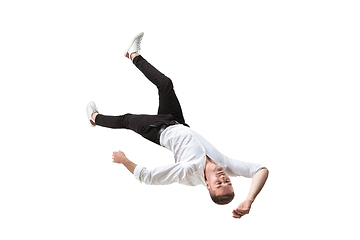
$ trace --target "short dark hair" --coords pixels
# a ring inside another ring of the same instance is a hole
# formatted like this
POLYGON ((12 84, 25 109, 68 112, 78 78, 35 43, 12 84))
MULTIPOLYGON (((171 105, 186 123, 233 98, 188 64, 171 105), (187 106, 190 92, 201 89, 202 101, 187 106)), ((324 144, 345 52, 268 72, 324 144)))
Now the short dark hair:
POLYGON ((221 195, 217 196, 213 193, 210 191, 209 190, 211 198, 213 201, 215 203, 219 205, 225 205, 231 202, 233 199, 235 195, 234 192, 233 192, 229 194, 221 195))

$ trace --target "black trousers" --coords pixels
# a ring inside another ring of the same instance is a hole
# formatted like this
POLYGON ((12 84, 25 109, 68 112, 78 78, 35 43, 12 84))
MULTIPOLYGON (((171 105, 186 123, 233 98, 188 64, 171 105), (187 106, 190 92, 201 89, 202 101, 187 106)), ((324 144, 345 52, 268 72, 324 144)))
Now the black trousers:
POLYGON ((107 116, 100 114, 98 114, 95 120, 96 125, 104 127, 116 129, 123 128, 132 130, 149 140, 157 144, 160 144, 159 133, 160 129, 165 126, 173 125, 175 121, 186 126, 188 126, 185 121, 180 104, 173 88, 173 84, 170 78, 167 77, 149 63, 140 55, 133 59, 133 64, 158 88, 159 102, 158 112, 156 115, 134 114, 129 113, 118 116, 107 116))

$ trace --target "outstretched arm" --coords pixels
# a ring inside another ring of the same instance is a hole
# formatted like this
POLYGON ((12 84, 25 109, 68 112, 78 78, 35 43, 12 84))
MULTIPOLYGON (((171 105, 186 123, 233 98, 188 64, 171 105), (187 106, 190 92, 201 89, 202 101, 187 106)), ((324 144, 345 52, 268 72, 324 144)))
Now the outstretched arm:
POLYGON ((112 158, 114 163, 116 163, 123 164, 133 175, 134 173, 134 171, 137 165, 128 159, 123 152, 119 151, 117 152, 113 152, 113 156, 112 158))
POLYGON ((127 158, 123 152, 119 151, 117 152, 113 152, 113 162, 116 163, 123 164, 134 176, 138 180, 147 184, 156 185, 162 185, 169 184, 182 181, 186 176, 188 169, 184 164, 180 163, 171 164, 166 166, 162 166, 151 170, 147 170, 146 168, 136 164, 131 161, 127 158))
POLYGON ((236 218, 240 218, 245 215, 249 213, 251 206, 254 201, 256 197, 262 189, 267 179, 269 171, 265 168, 264 168, 260 170, 254 175, 254 176, 252 181, 249 193, 245 201, 240 204, 237 209, 233 210, 233 217, 236 218))

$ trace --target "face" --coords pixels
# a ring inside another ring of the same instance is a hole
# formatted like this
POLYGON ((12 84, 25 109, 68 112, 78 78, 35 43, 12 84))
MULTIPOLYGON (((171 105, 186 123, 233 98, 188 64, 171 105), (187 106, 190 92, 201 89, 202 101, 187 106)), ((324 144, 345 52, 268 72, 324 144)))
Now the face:
POLYGON ((220 167, 216 167, 210 174, 207 183, 207 189, 212 191, 215 195, 222 195, 229 194, 233 192, 233 189, 230 178, 225 172, 224 169, 220 167))

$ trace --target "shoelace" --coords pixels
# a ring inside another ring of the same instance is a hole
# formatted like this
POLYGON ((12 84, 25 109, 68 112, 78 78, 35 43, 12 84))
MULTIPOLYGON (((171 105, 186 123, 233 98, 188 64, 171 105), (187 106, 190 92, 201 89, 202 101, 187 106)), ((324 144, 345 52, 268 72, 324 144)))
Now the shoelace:
POLYGON ((138 38, 137 45, 137 49, 138 51, 142 48, 140 46, 142 39, 141 37, 139 40, 138 38))

